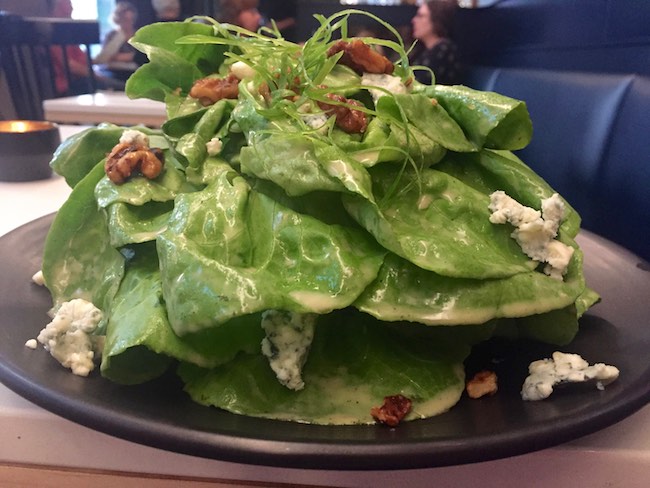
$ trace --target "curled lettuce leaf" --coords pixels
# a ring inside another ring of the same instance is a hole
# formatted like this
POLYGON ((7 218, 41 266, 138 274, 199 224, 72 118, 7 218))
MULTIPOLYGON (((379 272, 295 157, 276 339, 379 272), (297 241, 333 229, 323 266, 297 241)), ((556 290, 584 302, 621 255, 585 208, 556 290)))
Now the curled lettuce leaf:
MULTIPOLYGON (((388 255, 376 279, 364 292, 354 304, 357 308, 384 321, 408 321, 431 325, 482 324, 496 318, 516 318, 546 313, 572 305, 583 291, 585 286, 582 270, 582 257, 580 251, 576 250, 567 275, 564 281, 554 279, 535 270, 497 279, 476 279, 448 277, 424 270, 393 254, 388 255)), ((574 321, 578 318, 574 310, 574 321)))
POLYGON ((385 327, 359 314, 345 311, 322 317, 317 327, 308 359, 303 371, 305 389, 298 391, 290 390, 279 384, 267 361, 260 355, 239 355, 231 362, 211 370, 182 364, 179 372, 186 384, 185 389, 198 403, 219 407, 235 413, 271 418, 321 424, 366 424, 375 422, 370 414, 371 408, 381 405, 385 396, 401 394, 413 400, 413 408, 407 419, 423 418, 444 412, 457 402, 464 389, 464 375, 462 363, 469 350, 466 344, 458 343, 454 346, 424 337, 416 339, 385 327))
POLYGON ((482 92, 463 86, 433 85, 422 90, 427 95, 436 99, 445 110, 456 120, 470 140, 479 147, 494 149, 515 150, 524 148, 530 141, 532 136, 532 123, 525 102, 492 92, 482 92))

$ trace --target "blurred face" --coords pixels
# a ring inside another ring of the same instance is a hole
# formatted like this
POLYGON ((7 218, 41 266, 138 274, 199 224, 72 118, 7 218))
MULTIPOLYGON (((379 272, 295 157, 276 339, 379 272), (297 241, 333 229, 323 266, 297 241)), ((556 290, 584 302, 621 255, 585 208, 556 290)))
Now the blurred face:
POLYGON ((115 9, 113 19, 114 23, 119 24, 124 24, 131 25, 135 23, 136 14, 134 11, 127 7, 122 6, 118 4, 115 9))
POLYGON ((261 15, 256 7, 255 8, 247 9, 239 13, 237 20, 238 25, 246 29, 251 31, 255 31, 259 28, 261 20, 261 15))
POLYGON ((427 5, 423 4, 418 9, 417 13, 412 19, 413 37, 416 39, 423 40, 433 35, 433 29, 430 15, 430 11, 427 5))
POLYGON ((72 14, 73 9, 72 4, 70 0, 56 0, 52 9, 51 15, 55 17, 66 18, 70 18, 72 14))

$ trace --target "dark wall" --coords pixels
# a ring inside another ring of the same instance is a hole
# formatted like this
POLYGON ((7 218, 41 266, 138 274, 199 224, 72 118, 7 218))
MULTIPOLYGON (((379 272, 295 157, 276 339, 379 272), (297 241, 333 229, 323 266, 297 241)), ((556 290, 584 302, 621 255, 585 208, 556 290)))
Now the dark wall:
POLYGON ((47 7, 46 0, 0 0, 0 10, 4 10, 16 14, 26 16, 47 16, 47 7))
POLYGON ((565 70, 650 74, 650 0, 505 0, 492 7, 483 9, 461 9, 457 19, 457 39, 469 64, 511 67, 524 67, 565 70))
MULTIPOLYGON (((320 24, 314 19, 314 14, 321 14, 327 17, 347 8, 338 1, 328 0, 315 1, 309 0, 299 0, 297 10, 297 38, 300 40, 306 40, 320 24)), ((417 6, 407 5, 392 5, 388 6, 359 4, 348 7, 356 9, 367 11, 379 17, 383 20, 391 23, 391 25, 399 30, 410 25, 410 21, 417 10, 417 6)), ((351 28, 370 26, 375 27, 378 25, 375 21, 367 17, 356 15, 350 17, 349 24, 351 28)))

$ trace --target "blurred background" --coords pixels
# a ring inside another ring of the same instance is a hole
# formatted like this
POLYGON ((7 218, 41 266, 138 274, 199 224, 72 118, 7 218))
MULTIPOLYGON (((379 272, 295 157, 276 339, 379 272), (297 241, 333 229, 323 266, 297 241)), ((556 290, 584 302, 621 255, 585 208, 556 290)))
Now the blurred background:
MULTIPOLYGON (((454 42, 454 59, 462 68, 450 83, 462 83, 471 86, 476 83, 475 68, 480 66, 529 68, 610 73, 650 74, 650 0, 439 0, 457 6, 452 19, 448 20, 445 36, 454 42)), ((130 71, 147 60, 139 53, 132 53, 129 67, 117 72, 97 58, 113 32, 118 30, 115 14, 117 4, 127 4, 135 10, 133 29, 163 19, 157 10, 176 4, 177 8, 169 19, 180 20, 196 15, 205 15, 233 23, 233 12, 254 12, 251 25, 268 25, 275 20, 285 38, 297 42, 305 41, 317 25, 314 14, 329 15, 347 7, 369 11, 387 21, 398 30, 408 44, 414 40, 413 31, 418 11, 424 2, 415 0, 128 0, 63 0, 72 6, 71 19, 96 23, 100 35, 88 48, 95 73, 99 75, 100 85, 80 91, 93 91, 97 89, 122 90, 130 71)), ((5 16, 40 17, 52 16, 52 7, 62 0, 0 0, 0 9, 5 16)), ((388 33, 367 17, 352 17, 350 23, 352 32, 379 37, 389 37, 388 33)), ((13 114, 6 73, 0 70, 0 118, 10 118, 13 114)), ((52 93, 49 97, 79 94, 68 89, 60 93, 52 93)), ((434 72, 442 68, 431 66, 434 72)))

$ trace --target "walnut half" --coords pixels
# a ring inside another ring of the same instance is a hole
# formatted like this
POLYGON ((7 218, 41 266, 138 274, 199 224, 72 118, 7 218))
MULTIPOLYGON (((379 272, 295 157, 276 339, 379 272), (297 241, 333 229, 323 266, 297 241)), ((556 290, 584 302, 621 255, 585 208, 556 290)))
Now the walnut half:
POLYGON ((198 99, 203 106, 211 105, 222 99, 237 99, 239 91, 238 86, 240 80, 235 75, 231 73, 224 78, 210 77, 203 78, 195 81, 189 93, 190 97, 198 99))
POLYGON ((379 407, 373 407, 371 410, 371 415, 376 421, 387 425, 393 427, 397 426, 406 415, 410 412, 412 405, 412 401, 408 398, 400 394, 395 395, 385 396, 383 404, 379 407))
POLYGON ((114 183, 119 185, 125 183, 129 178, 135 174, 140 174, 149 179, 153 179, 159 176, 162 170, 164 162, 164 155, 161 149, 155 148, 152 149, 143 145, 123 142, 116 145, 108 155, 104 167, 108 178, 114 183))
POLYGON ((392 74, 394 70, 394 66, 392 62, 359 39, 348 41, 339 41, 332 45, 327 52, 327 56, 330 57, 340 52, 344 53, 338 62, 349 67, 359 74, 367 73, 382 74, 392 74))
POLYGON ((317 101, 318 107, 329 115, 335 115, 336 119, 335 124, 344 131, 348 133, 364 133, 368 123, 366 113, 360 110, 355 109, 350 107, 362 107, 361 103, 355 100, 348 99, 340 95, 331 93, 326 95, 327 99, 346 105, 333 104, 317 101))
POLYGON ((476 399, 486 395, 494 395, 498 390, 496 372, 484 370, 476 373, 472 379, 467 382, 466 387, 466 392, 470 398, 476 399))

